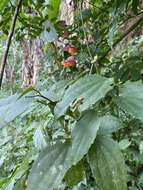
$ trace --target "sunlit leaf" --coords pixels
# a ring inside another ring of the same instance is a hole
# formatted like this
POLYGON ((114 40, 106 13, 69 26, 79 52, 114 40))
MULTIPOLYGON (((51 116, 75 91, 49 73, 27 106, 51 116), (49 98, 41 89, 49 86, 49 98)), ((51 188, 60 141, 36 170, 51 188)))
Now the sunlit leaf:
POLYGON ((0 11, 2 11, 6 5, 11 1, 9 0, 1 0, 0 3, 0 11))
POLYGON ((61 0, 49 0, 48 2, 48 6, 49 4, 51 8, 48 9, 48 13, 49 19, 52 19, 50 20, 55 19, 56 19, 58 15, 59 11, 60 4, 61 0))

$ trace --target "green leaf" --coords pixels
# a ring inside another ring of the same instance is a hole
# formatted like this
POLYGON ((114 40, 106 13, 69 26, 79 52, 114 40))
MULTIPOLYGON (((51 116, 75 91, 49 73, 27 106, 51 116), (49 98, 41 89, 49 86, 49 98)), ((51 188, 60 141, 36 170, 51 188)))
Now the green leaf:
POLYGON ((19 97, 19 95, 14 95, 12 96, 11 96, 7 98, 0 100, 0 128, 1 128, 8 123, 12 121, 18 116, 24 112, 30 105, 31 104, 33 99, 24 97, 24 95, 22 98, 18 99, 19 97))
POLYGON ((141 154, 143 154, 143 142, 142 140, 139 146, 140 155, 141 154))
POLYGON ((21 165, 14 173, 11 177, 9 181, 7 182, 9 183, 7 183, 2 186, 1 190, 13 190, 15 185, 16 184, 18 180, 22 178, 25 173, 26 175, 27 170, 28 172, 29 166, 29 159, 30 158, 26 157, 21 165))
POLYGON ((8 182, 8 178, 0 178, 0 188, 5 184, 8 182))
POLYGON ((111 139, 107 137, 103 136, 98 136, 95 142, 92 146, 90 150, 88 155, 89 157, 89 163, 94 177, 95 177, 97 184, 101 190, 112 190, 110 189, 117 190, 127 190, 127 186, 126 182, 127 182, 125 167, 124 160, 119 148, 118 144, 111 139))
POLYGON ((124 150, 130 146, 131 142, 130 143, 129 139, 124 139, 119 142, 119 146, 121 150, 124 150))
POLYGON ((85 175, 85 173, 83 161, 80 161, 79 163, 74 166, 71 167, 66 174, 66 176, 64 178, 69 187, 72 187, 76 185, 81 181, 84 179, 85 175))
POLYGON ((60 4, 61 0, 49 0, 48 3, 48 4, 50 8, 48 10, 48 18, 51 20, 57 18, 59 11, 60 4))
POLYGON ((57 144, 56 145, 47 147, 40 155, 36 162, 34 163, 28 179, 28 190, 48 190, 46 189, 51 190, 55 189, 59 186, 67 171, 70 167, 71 166, 70 164, 71 160, 70 159, 70 145, 68 144, 59 144, 61 143, 57 144))
POLYGON ((23 91, 23 93, 17 98, 20 99, 21 98, 30 92, 33 92, 34 90, 35 89, 31 86, 27 88, 23 91))
POLYGON ((2 186, 2 190, 13 190, 14 189, 15 181, 16 180, 12 179, 9 184, 5 187, 3 188, 2 186))
POLYGON ((117 131, 123 127, 123 125, 122 121, 118 118, 114 117, 116 116, 109 115, 105 115, 105 116, 98 117, 100 118, 98 119, 100 123, 100 127, 98 133, 100 134, 104 134, 104 135, 108 134, 112 134, 112 133, 117 131))
POLYGON ((112 116, 107 115, 109 116, 98 117, 94 111, 88 111, 77 123, 75 127, 72 132, 72 145, 64 144, 56 144, 55 146, 51 146, 47 148, 40 155, 38 159, 34 164, 29 177, 28 184, 28 190, 33 190, 31 189, 39 190, 37 189, 48 190, 46 189, 52 190, 55 188, 57 188, 60 184, 66 173, 72 166, 77 164, 83 157, 85 155, 86 155, 89 149, 93 143, 95 139, 100 126, 103 126, 107 121, 108 123, 107 128, 111 123, 111 128, 104 130, 109 132, 111 132, 115 130, 116 126, 112 127, 117 124, 117 120, 112 116))
POLYGON ((129 81, 124 84, 123 83, 121 90, 120 88, 119 96, 116 100, 117 103, 119 107, 127 113, 128 113, 134 117, 143 121, 143 83, 142 81, 132 82, 129 81))
POLYGON ((44 23, 44 30, 41 34, 40 36, 43 41, 46 42, 54 42, 57 38, 58 36, 54 26, 51 22, 47 21, 44 23))
POLYGON ((38 150, 42 150, 42 149, 46 148, 47 144, 46 138, 45 138, 42 127, 37 127, 35 132, 33 136, 33 141, 35 146, 38 150))
POLYGON ((59 81, 52 85, 48 91, 47 92, 43 92, 42 94, 53 102, 57 102, 61 100, 64 94, 66 88, 69 84, 69 81, 67 80, 62 80, 60 81, 59 81))
POLYGON ((129 190, 138 190, 138 188, 136 187, 129 187, 129 190))
POLYGON ((96 117, 94 112, 89 112, 82 117, 77 123, 75 127, 72 132, 72 144, 60 144, 60 143, 53 146, 52 145, 46 148, 40 155, 38 159, 34 164, 30 173, 30 175, 28 181, 28 190, 40 190, 38 189, 47 190, 52 190, 58 188, 67 171, 74 165, 76 165, 83 157, 88 151, 93 142, 96 137, 97 132, 99 128, 99 124, 97 123, 96 125, 96 117))
POLYGON ((26 180, 22 178, 15 184, 14 190, 25 190, 25 188, 26 184, 25 186, 26 180))
POLYGON ((0 2, 0 11, 2 11, 6 5, 11 1, 9 0, 3 0, 1 1, 0 2))
POLYGON ((56 105, 55 110, 55 115, 58 117, 63 116, 66 111, 72 104, 74 101, 74 105, 75 104, 81 101, 81 103, 79 106, 79 111, 83 111, 86 110, 92 106, 100 100, 105 97, 105 96, 112 88, 112 86, 113 80, 99 76, 93 75, 89 75, 91 76, 86 76, 80 79, 68 88, 64 95, 63 99, 56 105))
POLYGON ((0 108, 2 108, 2 106, 5 106, 17 100, 18 99, 18 95, 16 94, 14 95, 13 95, 0 99, 0 108))
POLYGON ((93 111, 89 111, 78 121, 73 131, 72 132, 72 140, 73 138, 72 147, 72 155, 71 153, 73 163, 74 165, 81 160, 83 156, 87 153, 91 145, 93 144, 96 137, 97 133, 99 129, 100 123, 98 120, 98 117, 96 117, 96 113, 93 111))
POLYGON ((138 0, 133 0, 132 3, 132 10, 133 10, 136 15, 138 11, 138 6, 140 5, 140 1, 138 0))

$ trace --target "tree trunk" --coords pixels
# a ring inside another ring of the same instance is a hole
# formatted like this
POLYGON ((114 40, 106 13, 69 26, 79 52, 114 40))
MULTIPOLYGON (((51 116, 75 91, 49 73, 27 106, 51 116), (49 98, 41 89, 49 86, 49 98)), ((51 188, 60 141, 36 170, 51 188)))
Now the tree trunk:
POLYGON ((33 56, 32 54, 33 62, 33 86, 35 86, 37 82, 39 74, 40 66, 41 68, 40 64, 40 60, 42 56, 43 52, 42 51, 41 44, 40 40, 34 40, 33 43, 33 49, 32 47, 33 51, 33 56))
POLYGON ((61 1, 60 10, 60 20, 65 21, 66 23, 66 25, 72 25, 74 21, 74 4, 73 0, 63 0, 61 1))
POLYGON ((40 59, 42 55, 41 44, 40 46, 40 41, 36 40, 33 40, 29 41, 23 41, 22 44, 24 55, 24 61, 22 67, 22 79, 23 81, 22 86, 23 88, 33 86, 33 88, 36 84, 38 77, 38 75, 40 67, 40 59))

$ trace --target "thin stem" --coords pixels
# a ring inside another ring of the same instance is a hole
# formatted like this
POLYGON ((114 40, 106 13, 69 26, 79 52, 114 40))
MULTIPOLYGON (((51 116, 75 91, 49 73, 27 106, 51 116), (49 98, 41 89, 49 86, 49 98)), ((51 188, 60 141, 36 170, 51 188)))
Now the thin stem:
POLYGON ((19 0, 19 1, 16 7, 12 23, 8 37, 8 38, 5 51, 2 59, 0 74, 0 90, 2 86, 2 82, 5 68, 7 60, 8 54, 10 47, 11 43, 15 28, 17 19, 21 5, 22 5, 22 1, 24 0, 19 0))
MULTIPOLYGON (((80 6, 80 15, 82 23, 83 30, 85 39, 86 47, 87 45, 87 50, 91 60, 93 60, 93 56, 92 55, 88 44, 88 40, 86 32, 84 28, 84 25, 82 11, 82 5, 83 1, 81 1, 80 6)), ((89 74, 91 74, 94 66, 94 64, 92 64, 90 70, 89 74)), ((98 69, 96 64, 95 63, 96 73, 98 73, 98 69)))

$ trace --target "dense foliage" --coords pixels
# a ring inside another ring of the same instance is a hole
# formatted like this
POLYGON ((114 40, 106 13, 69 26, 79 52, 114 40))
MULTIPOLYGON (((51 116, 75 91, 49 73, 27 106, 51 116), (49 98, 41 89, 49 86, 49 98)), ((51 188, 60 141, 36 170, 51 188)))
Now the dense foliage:
MULTIPOLYGON (((0 190, 7 190, 82 190, 143 190, 143 85, 142 81, 143 77, 143 47, 142 24, 143 24, 142 1, 136 0, 90 0, 88 6, 83 5, 89 1, 78 0, 74 0, 74 22, 70 25, 66 25, 65 21, 61 21, 59 16, 60 0, 25 0, 22 3, 17 20, 15 31, 12 41, 7 60, 13 66, 14 63, 13 48, 18 49, 17 60, 15 67, 15 79, 10 81, 5 78, 3 80, 3 85, 0 96, 0 190), (24 89, 20 88, 21 80, 21 72, 22 62, 24 58, 21 45, 23 41, 31 41, 39 38, 42 42, 43 56, 41 60, 41 68, 36 86, 30 86, 24 89)), ((2 55, 11 26, 14 12, 18 2, 14 0, 4 0, 0 2, 0 54, 2 55)))

